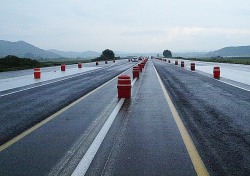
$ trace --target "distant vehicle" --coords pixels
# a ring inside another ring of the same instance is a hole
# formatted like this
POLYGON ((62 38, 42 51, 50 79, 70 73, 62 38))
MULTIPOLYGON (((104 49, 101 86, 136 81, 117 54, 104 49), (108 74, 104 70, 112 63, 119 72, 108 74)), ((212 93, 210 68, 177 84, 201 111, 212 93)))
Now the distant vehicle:
POLYGON ((137 57, 133 57, 132 60, 132 62, 138 62, 138 58, 137 57))

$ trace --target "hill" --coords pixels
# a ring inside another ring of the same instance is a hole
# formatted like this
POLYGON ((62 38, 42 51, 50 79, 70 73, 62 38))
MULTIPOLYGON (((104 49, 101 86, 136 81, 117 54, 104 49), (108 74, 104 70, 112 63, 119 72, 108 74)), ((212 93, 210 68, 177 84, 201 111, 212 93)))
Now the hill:
POLYGON ((41 49, 23 41, 13 42, 8 41, 0 40, 0 59, 1 57, 5 57, 8 55, 14 55, 18 57, 25 58, 39 59, 42 58, 60 58, 61 56, 57 54, 41 49))
POLYGON ((84 58, 93 58, 98 57, 102 54, 94 51, 79 52, 67 51, 69 52, 56 50, 55 49, 51 49, 49 50, 46 51, 52 52, 63 57, 70 58, 79 58, 77 57, 84 58))
POLYGON ((237 46, 235 47, 227 47, 211 52, 208 53, 208 56, 213 57, 218 57, 216 56, 225 57, 250 57, 250 46, 237 46))

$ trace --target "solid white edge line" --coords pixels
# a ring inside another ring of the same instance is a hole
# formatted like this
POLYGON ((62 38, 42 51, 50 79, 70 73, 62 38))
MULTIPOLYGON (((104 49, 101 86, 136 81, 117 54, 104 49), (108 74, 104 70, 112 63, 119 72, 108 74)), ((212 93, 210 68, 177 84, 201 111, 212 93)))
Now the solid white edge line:
MULTIPOLYGON (((120 74, 103 84, 97 88, 91 91, 82 97, 81 97, 77 100, 53 114, 39 123, 28 129, 17 136, 11 139, 5 143, 1 145, 0 146, 0 152, 6 149, 18 141, 34 131, 42 126, 56 117, 68 109, 81 101, 90 95, 103 87, 114 80, 118 78, 117 77, 121 75, 130 69, 130 68, 120 74)), ((134 80, 131 85, 132 87, 136 80, 137 79, 134 79, 134 80)))
MULTIPOLYGON (((112 112, 103 126, 97 135, 87 151, 71 175, 74 176, 81 176, 85 175, 87 171, 97 152, 105 137, 113 123, 113 122, 115 119, 125 100, 125 98, 121 98, 120 100, 112 112)), ((131 84, 132 88, 137 79, 136 77, 132 82, 131 84)))
POLYGON ((107 120, 99 132, 94 140, 85 154, 82 159, 79 163, 76 168, 72 174, 72 176, 84 176, 87 171, 98 150, 105 137, 109 130, 118 113, 122 106, 125 100, 125 98, 121 98, 120 100, 113 111, 112 112, 107 120))
POLYGON ((250 92, 250 90, 237 86, 223 81, 222 80, 218 80, 218 81, 226 84, 240 89, 250 92))
POLYGON ((42 126, 56 117, 65 111, 78 103, 89 96, 90 95, 97 91, 111 82, 116 79, 120 74, 119 75, 113 78, 95 89, 91 91, 85 95, 81 97, 67 106, 58 111, 50 116, 39 123, 28 129, 17 136, 8 141, 0 146, 0 152, 4 150, 24 137, 42 126))
MULTIPOLYGON (((24 91, 39 87, 40 87, 51 84, 62 81, 76 77, 82 75, 93 72, 98 70, 102 70, 103 69, 112 67, 112 65, 105 67, 99 67, 95 69, 79 73, 75 74, 62 77, 56 78, 50 80, 44 81, 46 83, 43 83, 40 85, 35 86, 24 89, 23 89, 16 91, 15 91, 1 95, 0 96, 1 97, 2 97, 13 94, 24 91), (54 80, 56 81, 53 81, 54 80)), ((13 88, 13 89, 20 88, 31 85, 33 84, 28 84, 30 85, 27 85, 20 87, 13 88)), ((7 91, 9 90, 5 90, 3 91, 7 91)), ((2 91, 0 91, 0 92, 4 92, 2 91)), ((34 84, 36 84, 35 82, 34 84)))
MULTIPOLYGON (((250 90, 248 89, 243 88, 236 85, 230 84, 232 83, 227 83, 227 82, 215 79, 213 77, 209 77, 209 78, 219 81, 223 83, 237 88, 250 92, 250 90)), ((193 71, 189 69, 188 70, 186 66, 184 69, 191 72, 194 72, 198 74, 200 73, 193 71)), ((197 70, 204 73, 211 74, 197 69, 196 69, 197 70)), ((229 78, 224 78, 227 79, 229 78)), ((167 64, 169 64, 168 62, 167 64)), ((211 75, 213 75, 212 73, 211 75)), ((232 81, 234 81, 233 79, 232 81)))
MULTIPOLYGON (((50 80, 44 81, 46 83, 39 82, 37 82, 42 84, 35 86, 34 86, 27 88, 16 91, 15 91, 1 95, 0 96, 1 97, 2 97, 13 94, 24 91, 39 87, 40 87, 51 84, 58 82, 67 80, 87 73, 90 73, 97 70, 101 69, 103 68, 96 68, 98 69, 91 70, 84 72, 79 73, 67 76, 56 78, 50 80)), ((20 87, 13 88, 13 89, 20 88, 31 85, 33 84, 28 84, 30 85, 27 85, 20 87)), ((7 91, 9 90, 5 90, 3 91, 7 91)), ((33 83, 36 84, 38 83, 33 83)), ((2 90, 1 92, 3 92, 2 90)))
POLYGON ((137 78, 133 79, 133 80, 131 84, 132 88, 135 82, 136 82, 137 78))

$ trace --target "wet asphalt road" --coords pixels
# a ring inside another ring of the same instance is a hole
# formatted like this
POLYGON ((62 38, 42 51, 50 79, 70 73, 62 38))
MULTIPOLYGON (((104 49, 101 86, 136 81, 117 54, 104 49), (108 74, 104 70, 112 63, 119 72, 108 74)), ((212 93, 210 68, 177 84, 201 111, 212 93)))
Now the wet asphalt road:
MULTIPOLYGON (((100 89, 99 89, 59 115, 55 118, 17 142, 0 153, 0 172, 4 175, 37 175, 35 176, 44 175, 69 175, 72 173, 82 156, 86 151, 107 118, 118 102, 117 95, 117 79, 115 79, 100 89)), ((110 71, 114 72, 122 68, 119 66, 114 66, 110 71)), ((132 65, 123 63, 122 70, 132 65)), ((92 80, 95 79, 91 77, 92 80)))
MULTIPOLYGON (((0 79, 3 79, 16 77, 29 75, 33 75, 34 71, 34 69, 26 69, 24 70, 12 71, 4 72, 0 72, 0 79)), ((42 73, 47 72, 55 71, 59 71, 61 68, 61 66, 53 66, 51 67, 42 67, 41 70, 42 73)), ((96 62, 92 62, 88 63, 82 63, 83 67, 94 67, 96 66, 96 62)), ((101 62, 99 62, 98 67, 109 67, 110 63, 114 63, 111 61, 109 61, 106 65, 104 61, 101 62)), ((77 65, 79 64, 73 64, 71 65, 66 65, 66 70, 69 69, 73 68, 77 68, 78 67, 77 65)), ((126 60, 124 60, 118 60, 115 62, 122 62, 126 60)))
POLYGON ((196 175, 192 162, 188 154, 168 105, 164 96, 154 69, 150 61, 133 87, 132 98, 126 100, 98 151, 87 172, 86 175, 168 175, 188 175, 186 176, 196 175))
POLYGON ((220 82, 210 77, 204 76, 164 62, 157 60, 153 60, 154 64, 178 111, 185 125, 192 137, 205 164, 211 175, 250 175, 250 93, 248 92, 220 82))
MULTIPOLYGON (((169 109, 166 101, 151 63, 150 63, 135 84, 132 91, 132 98, 126 101, 113 124, 92 163, 87 171, 86 175, 196 175, 195 171, 179 132, 169 109)), ((115 79, 90 95, 55 118, 0 153, 0 170, 3 175, 69 175, 72 173, 104 123, 118 102, 117 93, 117 80, 115 79)), ((131 76, 131 69, 125 73, 131 76)))
MULTIPOLYGON (((133 87, 131 100, 126 100, 97 153, 87 172, 87 175, 196 175, 195 171, 179 133, 163 94, 151 63, 149 63, 143 73, 133 87)), ((152 60, 175 105, 199 152, 205 165, 211 175, 250 175, 250 142, 249 131, 250 97, 249 92, 230 86, 213 79, 158 60, 152 60)), ((117 96, 116 79, 115 79, 64 112, 49 122, 0 153, 0 175, 68 175, 72 173, 113 109, 118 102, 117 96)), ((1 97, 0 110, 5 110, 11 117, 11 111, 8 107, 21 107, 16 109, 17 117, 23 117, 11 129, 24 125, 23 121, 32 121, 30 125, 37 123, 41 112, 44 117, 58 110, 130 67, 134 64, 125 62, 108 68, 81 75, 71 79, 67 82, 63 81, 18 93, 9 97, 1 97), (20 103, 12 105, 14 99, 20 103), (36 96, 42 97, 37 101, 36 96), (28 103, 34 101, 38 103, 28 103)), ((3 121, 6 125, 8 121, 6 117, 3 121)), ((125 73, 132 76, 130 70, 125 73)))
POLYGON ((132 66, 133 63, 129 63, 126 61, 114 64, 114 66, 90 72, 91 73, 84 73, 70 79, 53 83, 35 88, 0 97, 0 113, 1 111, 0 119, 1 123, 0 130, 0 145, 6 142, 12 138, 19 134, 23 131, 31 127, 35 124, 43 120, 72 102, 111 79, 132 66))

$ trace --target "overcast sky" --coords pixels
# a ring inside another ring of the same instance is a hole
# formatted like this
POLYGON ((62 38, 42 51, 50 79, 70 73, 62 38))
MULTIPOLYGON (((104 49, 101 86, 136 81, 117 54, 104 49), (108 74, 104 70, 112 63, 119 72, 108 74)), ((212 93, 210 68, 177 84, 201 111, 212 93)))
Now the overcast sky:
POLYGON ((3 40, 15 41, 22 40, 32 44, 43 49, 54 49, 68 51, 81 51, 92 50, 100 52, 108 48, 114 51, 137 52, 161 52, 165 49, 169 49, 173 52, 196 51, 209 51, 219 49, 226 46, 235 46, 250 45, 250 0, 0 0, 0 39, 3 40))

